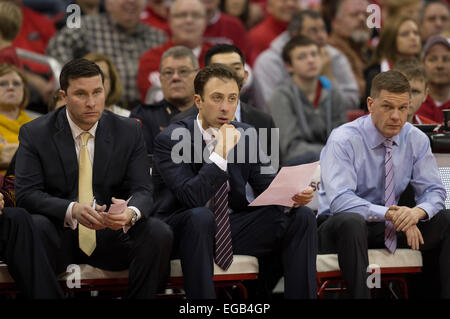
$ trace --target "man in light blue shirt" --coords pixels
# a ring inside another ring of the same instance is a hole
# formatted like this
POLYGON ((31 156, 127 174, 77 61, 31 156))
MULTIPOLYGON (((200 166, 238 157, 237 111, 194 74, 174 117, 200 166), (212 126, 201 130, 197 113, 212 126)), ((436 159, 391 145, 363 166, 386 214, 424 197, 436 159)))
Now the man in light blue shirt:
POLYGON ((322 188, 319 194, 319 253, 338 253, 339 264, 351 298, 370 298, 370 292, 366 284, 368 260, 368 248, 380 248, 387 247, 393 254, 397 247, 409 247, 426 251, 440 247, 439 258, 441 297, 450 298, 450 215, 444 208, 446 193, 439 176, 436 160, 432 154, 428 137, 418 129, 406 122, 411 96, 410 84, 403 75, 395 71, 388 71, 375 76, 367 103, 370 114, 335 129, 330 136, 325 147, 321 153, 321 178, 322 188), (400 196, 409 184, 414 188, 416 206, 412 208, 404 206, 397 206, 400 196))

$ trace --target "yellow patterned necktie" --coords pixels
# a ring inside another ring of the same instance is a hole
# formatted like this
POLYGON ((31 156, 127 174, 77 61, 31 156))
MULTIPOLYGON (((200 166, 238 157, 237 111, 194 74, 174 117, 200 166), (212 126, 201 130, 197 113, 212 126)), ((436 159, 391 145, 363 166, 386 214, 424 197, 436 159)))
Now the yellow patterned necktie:
MULTIPOLYGON (((82 146, 80 150, 79 159, 79 170, 78 193, 78 202, 84 204, 91 204, 93 200, 92 179, 92 165, 89 156, 87 145, 89 138, 94 137, 89 133, 84 131, 81 135, 82 146)), ((79 235, 79 247, 86 255, 90 256, 96 247, 96 234, 95 230, 90 229, 78 223, 79 235)))

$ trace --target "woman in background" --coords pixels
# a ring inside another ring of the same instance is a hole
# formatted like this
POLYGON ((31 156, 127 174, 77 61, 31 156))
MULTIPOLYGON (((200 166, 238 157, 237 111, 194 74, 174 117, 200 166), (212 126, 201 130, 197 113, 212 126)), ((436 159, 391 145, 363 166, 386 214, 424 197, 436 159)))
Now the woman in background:
POLYGON ((372 79, 378 74, 392 69, 393 65, 400 60, 414 58, 420 60, 421 49, 421 43, 418 24, 412 17, 400 17, 396 19, 390 20, 383 26, 380 37, 380 40, 376 48, 371 62, 368 68, 365 69, 364 74, 366 81, 366 99, 370 92, 372 79))
POLYGON ((117 105, 116 105, 122 97, 123 89, 117 72, 112 61, 108 56, 98 53, 88 53, 84 58, 95 63, 99 66, 102 71, 104 75, 104 83, 106 100, 105 101, 105 109, 112 111, 112 112, 125 117, 129 117, 130 111, 117 105))
POLYGON ((18 138, 20 127, 24 124, 32 120, 32 118, 26 114, 24 110, 27 105, 29 97, 29 93, 28 84, 21 70, 13 65, 2 63, 0 66, 0 174, 4 174, 10 163, 18 147, 19 143, 18 138))

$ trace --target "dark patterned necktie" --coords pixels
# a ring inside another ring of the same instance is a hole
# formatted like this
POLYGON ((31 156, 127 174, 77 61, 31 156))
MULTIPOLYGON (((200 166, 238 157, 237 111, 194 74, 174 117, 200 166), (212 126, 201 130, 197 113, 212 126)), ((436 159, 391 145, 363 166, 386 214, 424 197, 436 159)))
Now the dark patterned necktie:
POLYGON ((214 210, 216 225, 217 225, 215 237, 215 262, 218 266, 224 270, 227 270, 232 263, 233 259, 232 241, 231 234, 229 217, 228 196, 229 191, 227 182, 225 182, 216 193, 214 197, 214 210))
MULTIPOLYGON (((392 154, 392 140, 386 139, 383 144, 384 144, 386 153, 385 156, 385 206, 388 207, 395 203, 395 186, 393 165, 392 154)), ((397 244, 397 240, 396 231, 392 222, 386 220, 385 225, 385 245, 391 253, 395 253, 396 248, 397 244)))

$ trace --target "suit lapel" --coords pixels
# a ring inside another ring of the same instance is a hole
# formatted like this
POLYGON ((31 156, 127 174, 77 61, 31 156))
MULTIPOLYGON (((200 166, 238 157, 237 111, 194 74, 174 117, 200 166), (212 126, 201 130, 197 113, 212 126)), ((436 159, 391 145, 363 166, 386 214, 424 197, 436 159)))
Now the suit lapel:
POLYGON ((192 149, 192 153, 191 155, 197 171, 200 169, 204 162, 203 155, 203 150, 205 149, 206 145, 199 127, 198 126, 196 120, 196 115, 192 120, 188 120, 187 125, 188 123, 188 127, 191 137, 192 149))
POLYGON ((110 130, 110 126, 108 122, 108 115, 104 112, 102 116, 99 121, 95 135, 95 149, 94 153, 93 174, 93 185, 100 183, 104 180, 107 172, 109 160, 111 159, 113 148, 113 137, 110 130))
POLYGON ((53 139, 58 150, 59 155, 62 165, 64 169, 64 173, 66 178, 66 185, 69 185, 70 181, 77 181, 78 177, 78 164, 75 147, 74 140, 70 128, 66 115, 65 107, 60 110, 55 123, 56 131, 57 132, 53 135, 53 139))

